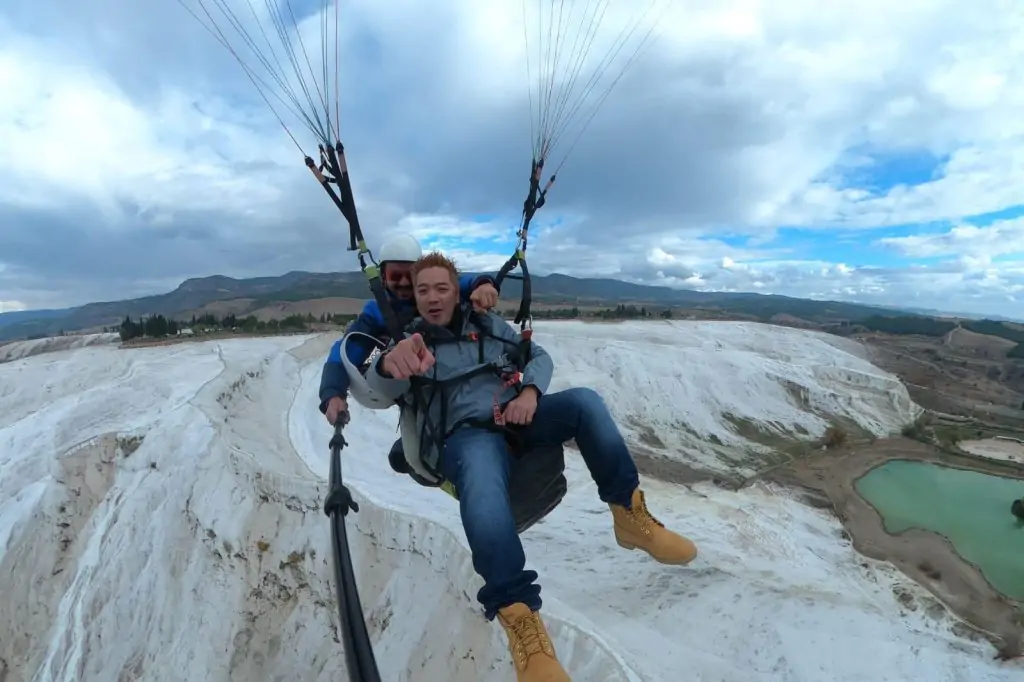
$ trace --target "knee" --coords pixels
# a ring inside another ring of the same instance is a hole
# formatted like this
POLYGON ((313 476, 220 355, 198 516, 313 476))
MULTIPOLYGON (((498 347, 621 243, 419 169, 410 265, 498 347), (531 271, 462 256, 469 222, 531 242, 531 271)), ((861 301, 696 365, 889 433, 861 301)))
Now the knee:
POLYGON ((572 405, 584 419, 594 417, 604 417, 609 413, 606 405, 602 398, 594 389, 587 387, 575 387, 565 391, 570 394, 568 397, 572 405))
POLYGON ((515 521, 511 506, 503 496, 492 496, 488 498, 479 497, 467 499, 460 497, 460 514, 464 531, 476 550, 490 543, 502 544, 507 540, 509 532, 515 533, 515 521))

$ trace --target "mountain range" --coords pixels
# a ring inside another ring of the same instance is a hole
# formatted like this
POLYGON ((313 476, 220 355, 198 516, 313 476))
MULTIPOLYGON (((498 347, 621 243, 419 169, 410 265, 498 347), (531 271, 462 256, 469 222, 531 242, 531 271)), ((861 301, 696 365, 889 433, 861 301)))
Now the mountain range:
MULTIPOLYGON (((171 292, 120 301, 90 303, 73 308, 21 311, 0 313, 0 341, 43 336, 117 325, 127 316, 137 317, 159 314, 166 316, 184 317, 214 302, 245 299, 244 310, 251 311, 275 303, 331 298, 367 299, 370 295, 362 272, 320 273, 294 271, 280 276, 238 279, 221 275, 188 279, 171 292)), ((856 321, 877 315, 917 315, 974 318, 981 317, 917 309, 911 310, 843 302, 802 299, 778 295, 743 293, 705 292, 635 284, 612 279, 577 278, 559 274, 532 277, 534 302, 550 305, 585 306, 616 305, 622 303, 668 307, 712 309, 767 320, 776 315, 788 315, 818 323, 856 321)), ((510 279, 503 285, 503 300, 518 300, 522 289, 519 281, 510 279)), ((1011 319, 988 316, 989 319, 1011 319)))

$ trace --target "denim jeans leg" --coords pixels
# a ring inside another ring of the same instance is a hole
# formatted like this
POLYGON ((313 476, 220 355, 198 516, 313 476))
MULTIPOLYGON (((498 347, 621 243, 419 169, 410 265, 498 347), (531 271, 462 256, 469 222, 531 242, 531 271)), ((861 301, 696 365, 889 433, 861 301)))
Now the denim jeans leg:
POLYGON ((476 596, 484 608, 486 617, 490 620, 496 616, 498 609, 521 601, 535 611, 541 608, 540 587, 536 582, 538 575, 535 571, 525 569, 525 553, 517 531, 508 492, 510 456, 504 438, 496 432, 474 428, 463 428, 450 435, 445 442, 441 464, 442 474, 455 485, 458 495, 463 526, 471 551, 474 568, 485 582, 476 596))
POLYGON ((542 396, 532 422, 524 433, 527 446, 562 443, 574 439, 598 489, 600 500, 630 508, 632 492, 639 486, 639 478, 635 463, 618 428, 600 395, 590 388, 576 387, 542 396))

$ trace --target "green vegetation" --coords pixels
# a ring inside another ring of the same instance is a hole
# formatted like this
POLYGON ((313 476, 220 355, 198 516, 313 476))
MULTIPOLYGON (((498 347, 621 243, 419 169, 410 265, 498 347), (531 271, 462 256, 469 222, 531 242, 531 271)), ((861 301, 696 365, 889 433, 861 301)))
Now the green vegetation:
MULTIPOLYGON (((960 449, 960 443, 964 441, 1003 437, 1019 440, 1024 435, 1017 426, 1009 425, 1003 426, 971 418, 946 416, 926 411, 914 422, 905 426, 901 432, 903 436, 935 447, 946 455, 976 457, 960 449)), ((1010 464, 1011 468, 1017 466, 1010 464)))
POLYGON ((645 319, 654 316, 662 318, 671 318, 672 314, 670 308, 666 308, 655 315, 644 306, 627 305, 621 304, 615 307, 594 312, 592 316, 604 319, 645 319))
MULTIPOLYGON (((536 319, 577 319, 583 316, 581 312, 576 306, 571 308, 547 309, 531 310, 531 315, 536 319)), ((519 308, 514 308, 501 312, 505 317, 514 318, 519 308)))
POLYGON ((932 337, 944 336, 959 326, 967 331, 1002 338, 1017 344, 1006 355, 1010 358, 1024 358, 1024 331, 1000 321, 986 319, 953 321, 934 318, 914 316, 886 316, 876 315, 865 319, 854 325, 843 325, 844 331, 848 332, 858 326, 873 331, 899 335, 920 335, 932 337))
POLYGON ((141 318, 135 323, 128 315, 120 326, 119 333, 122 341, 127 341, 134 338, 146 337, 153 338, 163 338, 169 336, 176 336, 180 331, 179 323, 173 319, 169 320, 162 315, 156 315, 145 319, 141 318))
POLYGON ((128 341, 134 339, 160 339, 179 336, 183 333, 190 335, 229 331, 250 334, 307 331, 310 323, 316 323, 344 325, 354 319, 355 315, 323 314, 318 318, 312 314, 302 315, 291 315, 281 319, 260 320, 252 315, 240 318, 233 314, 218 318, 210 313, 198 316, 193 314, 190 321, 186 322, 176 320, 157 314, 145 318, 141 317, 136 321, 127 315, 117 330, 122 341, 128 341))
POLYGON ((1007 358, 1024 358, 1024 333, 1021 329, 1002 322, 984 319, 979 321, 962 321, 961 326, 965 329, 977 333, 991 335, 1011 341, 1017 344, 1007 353, 1007 358))
POLYGON ((905 316, 891 317, 877 315, 865 319, 859 324, 872 331, 903 335, 921 335, 935 337, 941 337, 953 330, 958 325, 954 322, 946 321, 933 318, 905 316))
POLYGON ((998 435, 998 432, 991 432, 975 423, 966 421, 947 421, 925 412, 916 421, 902 428, 902 436, 935 446, 948 453, 957 453, 961 452, 958 446, 961 441, 998 435))
POLYGON ((984 319, 979 321, 966 320, 961 322, 961 326, 966 329, 977 333, 1000 337, 1019 344, 1024 343, 1024 332, 1007 324, 1002 322, 984 319))
MULTIPOLYGON (((550 319, 598 318, 627 319, 629 315, 570 314, 573 306, 615 306, 621 302, 646 305, 648 310, 683 309, 724 319, 733 316, 769 322, 778 314, 793 316, 813 325, 823 325, 840 335, 875 327, 877 331, 888 331, 895 322, 909 328, 914 320, 937 323, 935 330, 956 323, 924 314, 875 306, 834 301, 798 299, 784 296, 747 293, 704 292, 647 286, 607 279, 577 278, 554 274, 532 277, 534 303, 539 307, 545 304, 562 310, 536 313, 536 317, 550 319)), ((53 336, 61 329, 71 332, 102 326, 117 325, 126 314, 135 318, 161 314, 170 318, 184 311, 199 310, 216 301, 237 301, 242 308, 235 308, 237 314, 247 314, 275 303, 339 297, 363 300, 368 296, 365 276, 360 272, 321 273, 291 272, 281 276, 244 279, 214 276, 187 280, 172 292, 129 300, 94 303, 62 311, 38 311, 21 313, 16 318, 0 313, 0 341, 53 336)), ((1020 345, 1024 340, 1024 327, 989 320, 962 322, 963 328, 1007 338, 1020 345)), ((503 302, 518 301, 522 284, 515 279, 504 282, 501 294, 503 302)), ((1012 350, 1011 357, 1024 357, 1024 347, 1012 350)), ((890 333, 927 333, 895 330, 890 333)))
MULTIPOLYGON (((534 319, 578 319, 585 318, 608 319, 646 319, 654 317, 669 319, 673 316, 671 308, 665 308, 655 313, 643 306, 637 306, 629 304, 619 304, 614 307, 593 311, 581 311, 579 307, 551 309, 540 309, 532 312, 534 319)), ((503 316, 514 317, 518 309, 514 308, 502 311, 503 316)))

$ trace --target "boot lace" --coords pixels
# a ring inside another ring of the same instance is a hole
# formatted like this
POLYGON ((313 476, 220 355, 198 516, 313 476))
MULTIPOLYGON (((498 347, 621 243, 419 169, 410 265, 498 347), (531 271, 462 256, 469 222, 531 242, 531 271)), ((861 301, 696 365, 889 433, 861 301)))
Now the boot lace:
POLYGON ((509 627, 514 636, 517 659, 520 667, 525 667, 529 658, 536 654, 554 655, 550 643, 541 628, 539 617, 535 612, 524 616, 511 623, 509 627))
POLYGON ((633 506, 632 513, 635 519, 639 522, 641 526, 645 526, 647 522, 652 522, 659 527, 664 528, 664 524, 653 515, 648 509, 643 491, 638 491, 639 504, 633 506))

